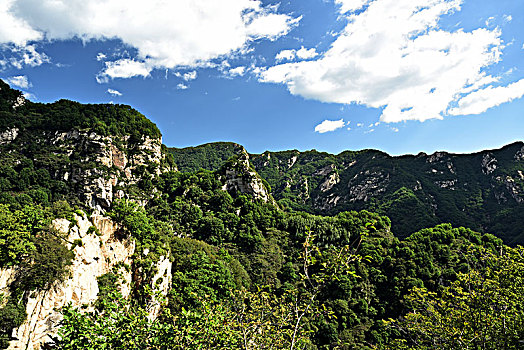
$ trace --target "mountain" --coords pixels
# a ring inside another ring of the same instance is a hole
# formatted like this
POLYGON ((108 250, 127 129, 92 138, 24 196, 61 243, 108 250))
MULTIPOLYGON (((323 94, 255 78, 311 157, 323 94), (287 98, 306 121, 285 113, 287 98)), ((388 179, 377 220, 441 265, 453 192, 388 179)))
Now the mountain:
MULTIPOLYGON (((253 167, 270 186, 274 197, 281 206, 323 215, 330 215, 349 210, 370 210, 390 217, 392 221, 392 230, 402 238, 420 229, 446 222, 459 226, 470 227, 478 231, 494 233, 501 237, 509 244, 524 243, 524 157, 524 143, 517 142, 496 150, 489 150, 471 154, 455 154, 444 152, 393 157, 377 150, 346 151, 336 155, 314 151, 301 152, 297 151, 268 152, 250 155, 253 167)), ((199 168, 216 169, 222 161, 240 151, 241 146, 227 143, 215 143, 184 149, 169 149, 181 171, 191 171, 199 168), (187 166, 187 159, 191 159, 191 167, 187 166)))
MULTIPOLYGON (((45 104, 31 102, 0 80, 0 349, 195 349, 283 348, 333 349, 409 348, 428 338, 416 323, 411 331, 409 320, 442 309, 415 306, 416 302, 452 305, 443 314, 455 317, 444 325, 444 333, 428 340, 441 339, 453 349, 468 336, 478 343, 479 326, 491 331, 478 348, 519 348, 524 304, 524 253, 505 245, 496 236, 446 224, 420 230, 400 240, 391 223, 410 231, 422 226, 412 218, 419 214, 428 225, 456 194, 468 198, 472 188, 481 192, 480 198, 462 218, 483 217, 488 207, 514 221, 519 219, 521 185, 515 175, 521 172, 522 144, 468 156, 443 154, 391 157, 377 151, 345 152, 336 156, 323 153, 290 151, 249 155, 242 146, 230 143, 209 144, 189 149, 172 150, 163 145, 160 131, 151 121, 128 105, 84 104, 66 100, 45 104), (391 218, 367 211, 340 211, 343 202, 390 212, 391 218), (475 296, 491 298, 481 306, 475 296), (455 343, 449 334, 461 334, 455 343)), ((511 225, 502 222, 512 235, 511 225)), ((434 324, 424 320, 423 327, 434 324)))

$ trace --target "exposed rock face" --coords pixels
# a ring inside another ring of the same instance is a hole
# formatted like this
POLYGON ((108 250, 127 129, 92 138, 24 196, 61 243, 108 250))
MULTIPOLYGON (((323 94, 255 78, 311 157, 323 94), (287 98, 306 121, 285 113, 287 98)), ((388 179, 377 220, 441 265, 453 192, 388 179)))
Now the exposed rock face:
MULTIPOLYGON (((57 284, 47 291, 34 291, 29 297, 26 308, 27 319, 19 328, 14 330, 13 335, 17 340, 11 342, 9 349, 40 349, 42 344, 52 341, 51 336, 56 336, 61 318, 60 309, 70 303, 75 308, 86 305, 92 305, 97 299, 99 290, 97 277, 112 272, 115 266, 124 264, 131 266, 135 247, 134 239, 128 238, 122 238, 117 235, 117 227, 109 218, 94 214, 91 218, 75 216, 78 224, 71 228, 68 220, 60 219, 53 222, 56 229, 64 233, 68 233, 67 240, 71 242, 77 239, 82 239, 82 246, 77 246, 74 250, 75 256, 71 269, 71 273, 68 279, 62 283, 57 284), (93 225, 100 231, 100 237, 94 233, 88 233, 88 229, 93 225)), ((166 295, 171 287, 171 263, 169 259, 162 257, 156 266, 156 273, 150 281, 153 291, 166 295)), ((130 295, 133 272, 120 267, 119 272, 123 278, 120 289, 124 298, 130 295)), ((8 290, 9 284, 13 282, 16 272, 16 268, 0 270, 0 291, 8 290)), ((148 306, 150 320, 156 318, 160 310, 159 302, 152 301, 148 306)))
MULTIPOLYGON (((168 294, 172 284, 172 262, 166 257, 162 256, 156 266, 157 273, 152 277, 150 284, 151 283, 153 294, 158 293, 164 296, 168 294)), ((161 304, 158 300, 154 299, 148 303, 147 308, 149 314, 148 319, 153 320, 157 318, 161 309, 161 304)))
POLYGON ((436 181, 435 184, 441 188, 444 189, 448 189, 455 190, 455 186, 457 182, 456 178, 452 180, 446 180, 436 181))
POLYGON ((224 169, 223 180, 224 181, 223 190, 248 194, 253 196, 256 199, 260 199, 266 202, 270 202, 275 203, 274 200, 260 177, 251 167, 249 161, 249 156, 246 151, 243 151, 236 162, 232 167, 227 167, 224 169))
POLYGON ((487 175, 493 173, 497 168, 497 159, 493 157, 493 155, 489 153, 488 153, 483 156, 481 165, 482 169, 482 172, 487 175))
POLYGON ((58 156, 72 158, 78 162, 70 164, 63 169, 63 174, 55 174, 56 177, 78 184, 82 199, 85 205, 99 213, 102 213, 111 206, 112 201, 116 198, 122 198, 125 194, 123 190, 115 191, 115 187, 124 188, 139 181, 141 175, 136 173, 137 167, 155 165, 157 174, 161 172, 160 165, 163 156, 161 150, 162 138, 154 139, 145 136, 141 141, 132 140, 128 137, 104 137, 92 132, 88 133, 75 130, 67 132, 57 132, 49 136, 48 142, 56 147, 58 156))
MULTIPOLYGON (((112 271, 113 267, 118 263, 130 264, 135 248, 134 242, 128 239, 120 240, 115 238, 116 227, 110 219, 96 215, 90 220, 86 217, 75 216, 78 224, 69 229, 70 221, 63 219, 53 221, 55 228, 64 233, 68 233, 68 241, 82 239, 82 246, 77 246, 74 250, 75 256, 69 277, 66 281, 55 285, 47 291, 35 291, 30 294, 26 307, 27 319, 19 328, 14 330, 13 335, 17 340, 11 342, 9 349, 39 349, 43 343, 51 341, 50 335, 56 336, 61 316, 58 310, 69 303, 74 307, 91 304, 97 299, 98 289, 97 277, 112 271), (93 223, 100 233, 100 237, 93 233, 88 234, 88 229, 93 223)), ((16 269, 0 270, 0 288, 6 288, 15 273, 16 269)), ((123 296, 129 295, 131 278, 131 274, 122 269, 122 275, 125 282, 122 287, 123 296)))
POLYGON ((17 128, 12 128, 0 133, 0 145, 3 144, 7 144, 15 140, 18 135, 19 131, 19 129, 17 128))
POLYGON ((338 173, 334 172, 335 173, 330 174, 320 186, 320 191, 325 192, 329 191, 331 189, 337 184, 340 182, 340 178, 338 173))
POLYGON ((433 163, 438 162, 445 158, 448 154, 445 152, 436 152, 431 155, 427 157, 426 162, 429 163, 433 163))
POLYGON ((389 182, 389 174, 384 174, 380 172, 375 171, 371 172, 367 170, 362 174, 356 174, 348 184, 349 192, 347 200, 350 202, 361 201, 366 202, 374 196, 376 196, 386 191, 387 186, 389 182))
POLYGON ((21 95, 17 97, 13 104, 13 109, 15 109, 19 107, 24 105, 26 102, 25 96, 21 95))
MULTIPOLYGON (((511 197, 518 203, 524 203, 524 192, 519 184, 512 177, 508 176, 503 177, 499 176, 495 179, 503 184, 505 188, 511 197)), ((503 193, 495 193, 498 200, 503 202, 507 201, 507 200, 503 193)))
POLYGON ((325 176, 329 174, 335 170, 336 168, 335 164, 330 164, 320 169, 313 173, 314 176, 325 176))

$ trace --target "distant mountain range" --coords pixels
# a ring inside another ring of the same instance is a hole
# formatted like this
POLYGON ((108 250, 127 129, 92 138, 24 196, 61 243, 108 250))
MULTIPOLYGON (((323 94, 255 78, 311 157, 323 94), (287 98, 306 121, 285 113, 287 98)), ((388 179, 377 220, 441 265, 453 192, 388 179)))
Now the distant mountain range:
MULTIPOLYGON (((378 150, 346 151, 336 155, 313 150, 304 152, 294 150, 250 155, 250 161, 259 174, 270 186, 274 197, 281 206, 323 215, 332 215, 342 211, 367 209, 388 216, 392 222, 392 231, 403 237, 422 228, 431 227, 439 223, 449 222, 456 226, 465 226, 481 232, 493 233, 501 237, 509 244, 524 243, 524 142, 516 142, 500 149, 483 151, 471 154, 457 154, 439 152, 429 155, 424 153, 394 157, 378 150)), ((242 146, 234 143, 221 142, 186 148, 170 148, 179 170, 185 172, 202 169, 215 170, 230 157, 245 151, 242 146)))

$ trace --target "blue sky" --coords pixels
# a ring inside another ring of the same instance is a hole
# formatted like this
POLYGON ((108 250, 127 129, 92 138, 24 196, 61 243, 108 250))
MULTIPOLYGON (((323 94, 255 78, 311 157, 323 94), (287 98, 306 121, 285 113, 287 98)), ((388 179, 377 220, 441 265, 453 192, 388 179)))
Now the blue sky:
POLYGON ((132 0, 1 0, 0 5, 0 77, 23 92, 33 101, 50 102, 63 98, 89 103, 125 103, 139 110, 158 125, 167 146, 184 147, 215 141, 232 141, 244 145, 250 153, 259 153, 265 150, 314 149, 336 153, 349 149, 376 148, 394 155, 442 150, 464 152, 493 148, 524 138, 524 0, 295 0, 291 1, 213 0, 140 1, 132 0))

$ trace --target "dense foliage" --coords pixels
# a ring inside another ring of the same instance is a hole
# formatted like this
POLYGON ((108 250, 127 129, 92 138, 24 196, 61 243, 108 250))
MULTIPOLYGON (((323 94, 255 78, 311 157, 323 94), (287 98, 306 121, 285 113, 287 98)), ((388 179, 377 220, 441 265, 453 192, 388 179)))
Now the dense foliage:
MULTIPOLYGON (((213 330, 217 335, 235 337, 236 342, 227 345, 210 342, 207 346, 249 348, 242 344, 242 328, 239 317, 239 300, 249 300, 247 309, 259 316, 250 316, 251 325, 266 324, 265 339, 276 332, 283 336, 293 328, 285 314, 300 299, 300 310, 308 310, 302 315, 299 329, 303 341, 299 347, 326 349, 336 347, 360 349, 387 346, 400 335, 398 329, 382 321, 399 319, 410 307, 408 296, 414 288, 422 288, 438 296, 483 258, 470 252, 471 247, 487 252, 498 252, 503 242, 492 235, 485 235, 463 228, 454 228, 448 224, 422 230, 401 241, 391 233, 389 219, 365 211, 340 213, 333 217, 323 217, 305 213, 283 212, 270 204, 254 200, 240 194, 234 197, 221 189, 220 172, 201 171, 194 173, 167 172, 157 178, 154 185, 160 192, 144 209, 126 202, 117 202, 112 216, 127 227, 141 245, 152 235, 157 242, 169 242, 173 263, 173 288, 168 295, 164 310, 169 315, 156 320, 154 326, 142 318, 145 327, 168 329, 171 336, 192 333, 186 339, 196 340, 203 334, 182 327, 193 327, 191 321, 179 324, 181 315, 191 315, 197 319, 229 320, 213 330), (327 278, 325 272, 338 266, 331 251, 348 247, 352 258, 348 262, 346 273, 336 273, 327 278), (308 269, 310 274, 304 272, 304 245, 311 237, 308 231, 316 236, 308 269), (169 226, 160 237, 156 232, 157 221, 169 226), (262 315, 273 315, 272 321, 262 321, 262 315), (262 305, 265 311, 250 309, 262 305), (249 298, 241 297, 248 292, 249 298)), ((104 314, 80 316, 76 311, 67 310, 77 321, 87 317, 104 329, 103 323, 109 321, 104 314)), ((75 323, 67 323, 68 329, 78 328, 75 323)), ((140 314, 140 303, 131 309, 140 314)), ((289 348, 289 343, 282 339, 283 348, 289 348)), ((273 348, 279 348, 273 339, 273 348)), ((260 337, 256 342, 263 343, 260 337)))
MULTIPOLYGON (((348 151, 335 155, 313 150, 304 152, 295 150, 251 155, 251 162, 260 176, 268 182, 275 198, 281 206, 322 215, 333 215, 342 211, 367 210, 388 216, 392 222, 392 230, 398 237, 404 237, 423 228, 432 227, 440 223, 451 223, 455 226, 465 226, 480 232, 487 232, 501 236, 508 245, 524 243, 524 232, 521 227, 524 222, 524 143, 517 142, 501 149, 473 154, 458 155, 440 152, 430 155, 422 153, 415 156, 392 157, 376 150, 348 151)), ((211 170, 219 169, 219 162, 234 151, 230 144, 217 143, 191 148, 170 150, 181 165, 180 171, 193 171, 203 168, 211 170), (191 162, 191 166, 185 166, 185 162, 191 162)))
POLYGON ((47 290, 56 282, 64 279, 68 273, 68 267, 71 263, 74 254, 65 246, 66 242, 62 236, 50 228, 49 224, 52 218, 56 218, 56 213, 65 214, 59 204, 53 207, 44 209, 40 206, 26 205, 20 210, 13 209, 6 205, 0 205, 0 268, 17 268, 16 280, 10 285, 7 295, 0 293, 0 348, 6 348, 11 335, 12 329, 19 326, 26 319, 26 312, 25 308, 28 293, 35 290, 47 290))
POLYGON ((195 172, 201 169, 208 170, 218 170, 222 165, 222 164, 242 150, 242 146, 234 143, 224 142, 215 142, 194 147, 180 148, 170 148, 169 150, 173 157, 179 171, 186 172, 195 172))
POLYGON ((77 102, 66 100, 62 100, 49 104, 36 103, 26 100, 19 106, 13 107, 15 103, 22 95, 19 91, 10 89, 8 85, 0 80, 0 132, 15 127, 22 130, 29 129, 34 129, 52 131, 67 131, 75 129, 86 129, 103 136, 114 135, 112 136, 128 135, 136 139, 140 139, 144 136, 155 138, 162 135, 154 123, 128 105, 102 104, 81 104, 77 102))
MULTIPOLYGON (((136 175, 127 187, 120 185, 122 179, 114 176, 114 190, 122 192, 103 208, 119 228, 113 239, 133 239, 136 249, 129 265, 122 263, 98 278, 99 293, 97 303, 78 309, 65 307, 56 349, 322 349, 516 349, 521 347, 524 325, 524 265, 522 248, 506 247, 500 238, 459 226, 496 231, 513 243, 520 241, 524 211, 518 201, 522 184, 514 175, 523 170, 517 143, 493 154, 497 165, 483 154, 464 156, 442 155, 393 158, 376 151, 346 152, 336 156, 324 153, 289 151, 252 156, 252 165, 240 161, 238 145, 226 143, 172 151, 181 172, 169 171, 158 164, 133 164, 129 171, 136 175), (255 169, 264 176, 280 203, 266 202, 236 190, 227 192, 223 162, 243 176, 255 169), (165 296, 157 294, 151 280, 161 259, 171 260, 172 287, 165 296), (121 269, 132 273, 130 296, 123 296, 121 269), (161 305, 158 318, 151 317, 151 305, 161 305)), ((13 141, 0 145, 0 269, 16 268, 16 279, 0 296, 0 348, 7 347, 12 330, 24 322, 29 293, 48 289, 67 278, 75 244, 49 226, 53 218, 66 218, 74 225, 74 212, 88 208, 83 195, 90 182, 80 183, 79 172, 94 179, 107 179, 116 174, 115 166, 102 165, 89 157, 92 148, 49 141, 56 131, 82 130, 115 138, 116 150, 121 140, 160 136, 154 124, 126 106, 84 105, 64 100, 51 104, 21 103, 20 94, 0 81, 0 133, 15 126, 23 131, 13 141)))

